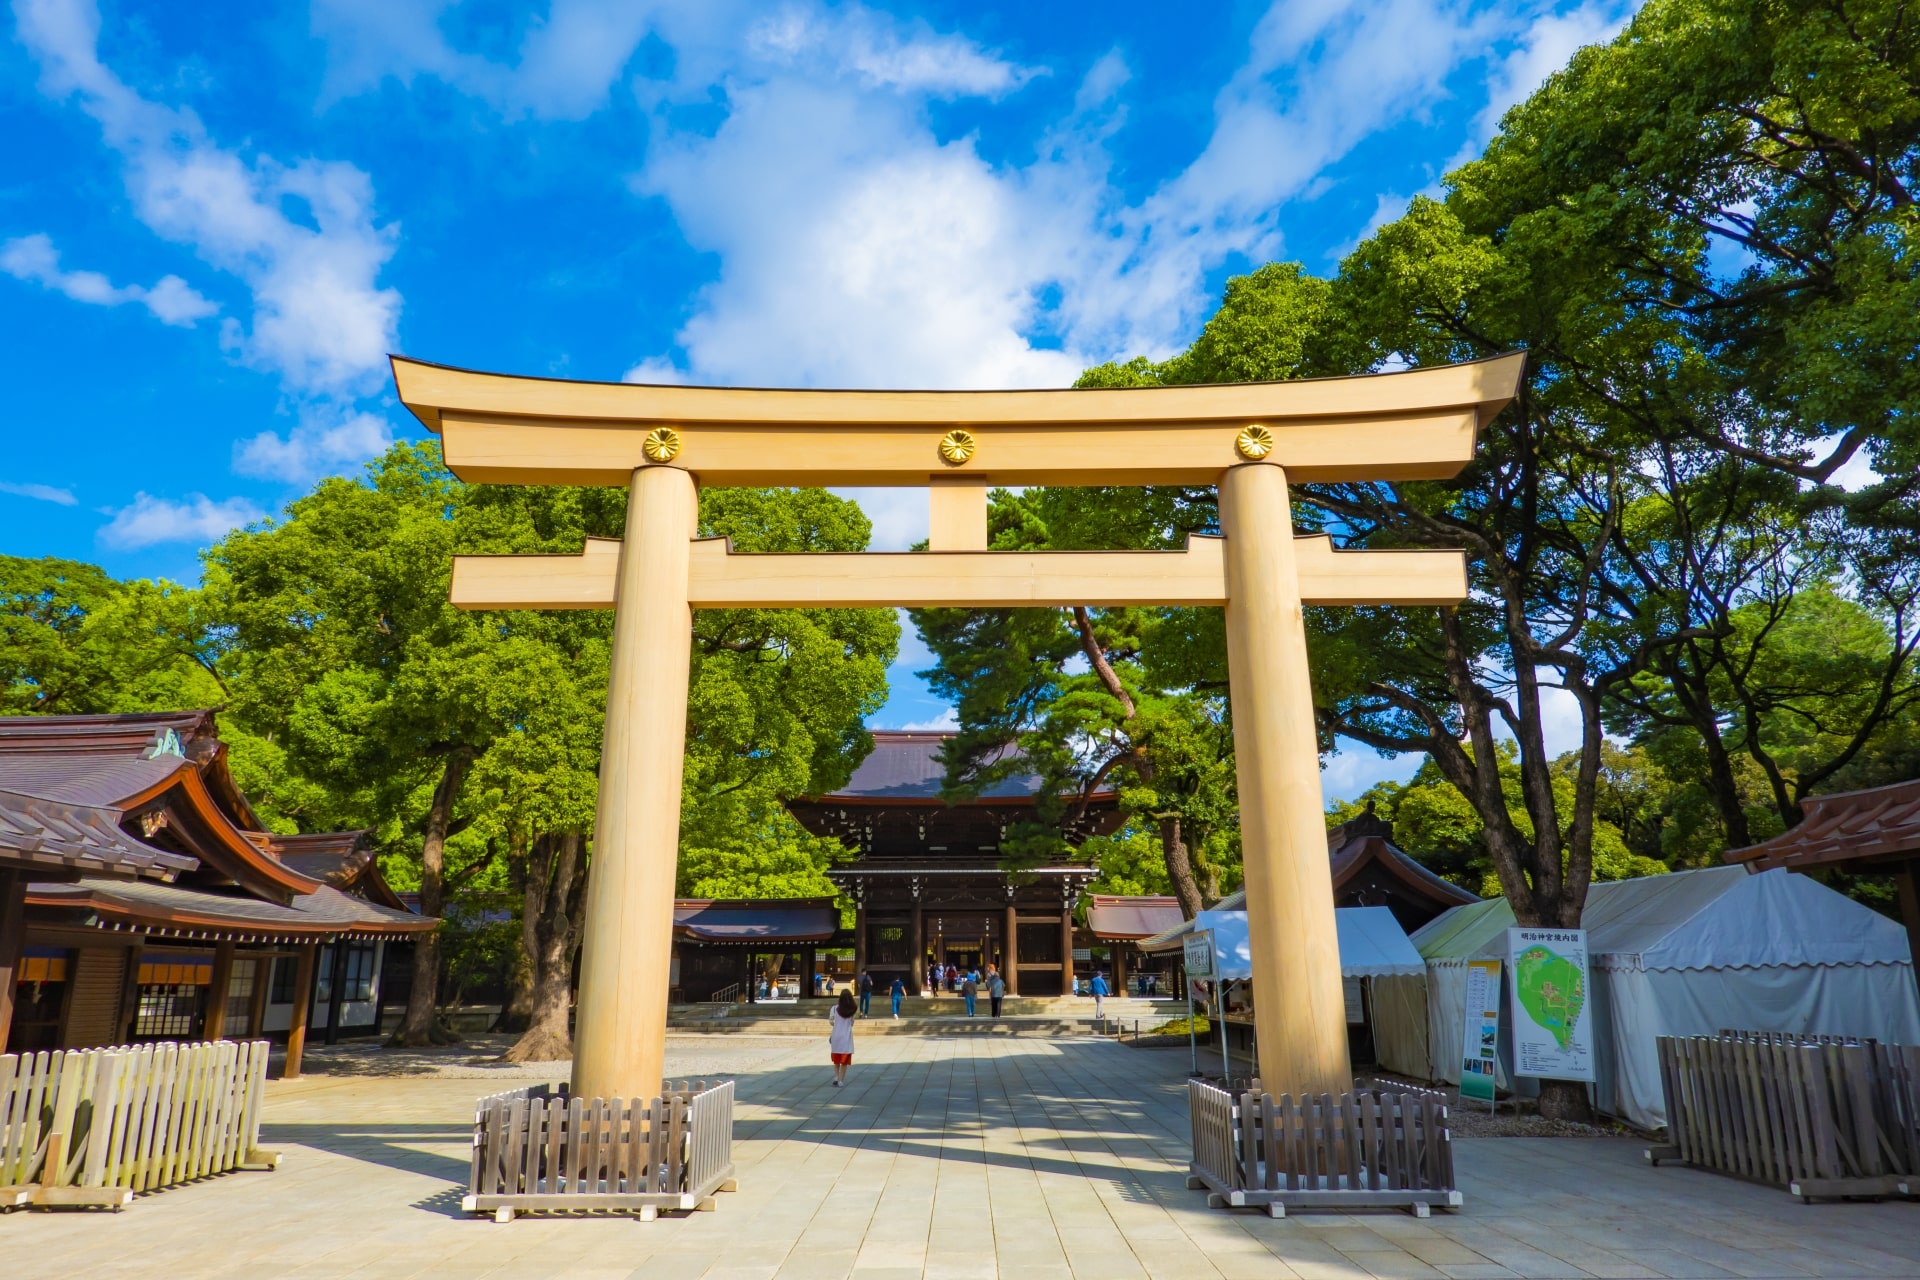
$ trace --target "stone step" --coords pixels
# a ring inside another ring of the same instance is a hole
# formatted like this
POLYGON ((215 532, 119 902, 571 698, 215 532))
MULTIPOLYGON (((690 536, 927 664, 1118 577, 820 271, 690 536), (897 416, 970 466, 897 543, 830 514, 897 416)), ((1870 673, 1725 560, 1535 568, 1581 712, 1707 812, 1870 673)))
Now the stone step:
MULTIPOLYGON (((879 1035, 963 1035, 1082 1036, 1112 1034, 1122 1029, 1131 1031, 1135 1020, 1104 1020, 1028 1016, 993 1018, 982 1016, 971 1019, 962 1016, 904 1017, 878 1016, 863 1018, 856 1023, 856 1037, 879 1035)), ((669 1021, 668 1031, 739 1035, 817 1036, 824 1039, 826 1032, 824 1013, 818 1019, 733 1017, 699 1020, 669 1021)))
MULTIPOLYGON (((672 1006, 669 1019, 681 1017, 748 1017, 763 1019, 824 1017, 833 1000, 823 997, 811 1000, 767 1001, 726 1005, 700 1004, 672 1006)), ((1008 997, 1003 1001, 1004 1016, 1053 1016, 1090 1019, 1094 1011, 1091 997, 1008 997)), ((1146 1000, 1130 997, 1108 997, 1104 1006, 1110 1018, 1126 1020, 1175 1017, 1185 1013, 1184 1002, 1166 999, 1146 1000)), ((902 1000, 902 1015, 914 1017, 964 1016, 963 997, 943 995, 934 997, 908 997, 902 1000)), ((876 992, 871 1005, 877 1014, 889 1007, 886 995, 876 992)), ((984 1014, 990 1007, 984 994, 977 999, 977 1008, 984 1014)))

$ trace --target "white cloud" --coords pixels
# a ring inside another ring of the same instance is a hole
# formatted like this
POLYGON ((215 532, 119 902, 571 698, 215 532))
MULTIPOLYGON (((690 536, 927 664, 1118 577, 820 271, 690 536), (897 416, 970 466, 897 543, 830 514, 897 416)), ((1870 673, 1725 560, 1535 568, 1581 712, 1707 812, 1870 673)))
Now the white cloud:
POLYGON ((904 723, 898 727, 900 731, 919 732, 951 732, 959 728, 956 709, 949 707, 934 718, 904 723))
POLYGON ((264 519, 266 513, 251 501, 237 497, 216 503, 200 493, 188 495, 184 501, 176 502, 138 492, 130 505, 112 512, 112 519, 96 535, 103 546, 119 550, 132 550, 170 542, 212 543, 233 529, 264 519))
POLYGON ((58 252, 49 235, 35 234, 10 240, 0 247, 0 268, 18 279, 42 285, 73 300, 94 305, 116 306, 129 302, 140 303, 165 324, 191 328, 196 321, 216 313, 219 308, 176 275, 165 275, 150 288, 137 285, 114 286, 106 275, 90 270, 69 271, 61 269, 58 252))
POLYGON ((581 120, 605 105, 610 89, 651 27, 656 6, 631 0, 552 0, 545 14, 531 19, 511 65, 453 49, 439 25, 444 14, 457 6, 450 0, 398 3, 393 0, 315 0, 311 7, 311 30, 327 44, 328 68, 322 97, 328 102, 369 89, 390 77, 409 84, 418 74, 432 75, 486 102, 506 116, 581 120))
MULTIPOLYGON (((191 246, 203 260, 244 280, 254 293, 250 328, 229 317, 222 330, 222 342, 250 364, 276 372, 288 388, 302 394, 343 395, 371 389, 386 375, 385 354, 393 347, 401 300, 396 290, 376 286, 379 271, 394 251, 397 227, 376 225, 369 176, 352 164, 305 159, 289 165, 262 154, 250 159, 216 144, 193 112, 145 100, 98 59, 99 13, 91 0, 14 0, 20 38, 41 65, 41 91, 60 101, 74 96, 101 128, 106 141, 125 161, 125 183, 137 217, 163 239, 191 246)), ((185 299, 176 293, 160 305, 176 306, 185 299)))
POLYGON ((312 409, 285 437, 269 430, 235 444, 233 467, 239 474, 303 483, 351 467, 383 452, 393 441, 390 425, 378 415, 362 412, 312 409))
POLYGON ((1010 63, 959 35, 935 33, 925 22, 906 24, 856 5, 830 11, 796 4, 755 24, 749 31, 748 48, 757 55, 788 66, 850 74, 866 86, 947 97, 974 96, 996 98, 1019 89, 1044 70, 1010 63))
POLYGON ((1424 753, 1416 752, 1382 756, 1367 747, 1347 746, 1322 757, 1321 781, 1324 804, 1354 799, 1379 782, 1388 781, 1404 783, 1411 779, 1425 759, 1424 753))
POLYGON ((75 506, 78 500, 71 490, 38 483, 0 481, 0 492, 36 500, 49 502, 63 506, 75 506))

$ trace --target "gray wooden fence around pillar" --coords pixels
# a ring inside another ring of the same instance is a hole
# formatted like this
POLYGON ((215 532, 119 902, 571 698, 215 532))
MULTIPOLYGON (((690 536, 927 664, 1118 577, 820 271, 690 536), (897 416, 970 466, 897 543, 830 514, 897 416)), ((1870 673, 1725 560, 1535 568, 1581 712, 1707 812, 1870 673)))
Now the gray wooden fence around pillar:
POLYGON ((1287 1209, 1338 1209, 1369 1206, 1405 1207, 1424 1218, 1432 1207, 1457 1208, 1463 1201, 1455 1183, 1447 1103, 1443 1095, 1424 1090, 1372 1091, 1298 1098, 1266 1094, 1256 1079, 1248 1091, 1236 1093, 1196 1080, 1188 1081, 1193 1154, 1187 1185, 1208 1190, 1210 1206, 1264 1206, 1272 1217, 1284 1217, 1287 1209))
POLYGON ((712 1209, 715 1192, 734 1190, 731 1150, 734 1084, 731 1080, 663 1082, 661 1095, 645 1100, 570 1097, 561 1085, 538 1085, 481 1098, 477 1106, 469 1187, 462 1207, 472 1213, 494 1213, 498 1221, 510 1221, 518 1211, 630 1211, 649 1221, 662 1209, 712 1209))
POLYGON ((1770 1033, 1724 1032, 1715 1037, 1657 1038, 1670 1142, 1647 1150, 1651 1163, 1672 1160, 1786 1189, 1803 1198, 1920 1194, 1920 1047, 1770 1033))

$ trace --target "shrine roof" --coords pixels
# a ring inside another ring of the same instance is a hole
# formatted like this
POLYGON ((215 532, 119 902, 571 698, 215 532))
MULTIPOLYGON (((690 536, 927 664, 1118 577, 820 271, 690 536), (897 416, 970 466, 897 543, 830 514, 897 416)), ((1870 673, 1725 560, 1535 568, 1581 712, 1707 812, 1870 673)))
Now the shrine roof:
POLYGON ((179 935, 235 933, 256 938, 366 936, 403 937, 432 929, 438 921, 371 903, 323 884, 283 905, 253 897, 213 893, 174 886, 87 878, 73 884, 32 884, 28 893, 29 905, 40 909, 84 909, 108 927, 159 931, 179 935))
POLYGON ((1725 853, 1725 860, 1758 872, 1780 866, 1801 871, 1813 867, 1920 856, 1920 779, 1868 789, 1811 797, 1802 802, 1803 818, 1797 826, 1766 841, 1725 853))
POLYGON ((1094 894, 1088 898, 1087 925, 1089 932, 1103 939, 1136 940, 1152 936, 1184 924, 1185 917, 1176 898, 1163 896, 1123 896, 1094 894))
POLYGON ((117 810, 0 789, 0 862, 48 869, 139 876, 167 880, 198 865, 195 858, 147 845, 121 829, 117 810))
POLYGON ((675 900, 674 908, 674 934, 681 940, 704 943, 761 944, 770 943, 824 942, 832 938, 839 928, 839 911, 832 897, 800 899, 675 900))

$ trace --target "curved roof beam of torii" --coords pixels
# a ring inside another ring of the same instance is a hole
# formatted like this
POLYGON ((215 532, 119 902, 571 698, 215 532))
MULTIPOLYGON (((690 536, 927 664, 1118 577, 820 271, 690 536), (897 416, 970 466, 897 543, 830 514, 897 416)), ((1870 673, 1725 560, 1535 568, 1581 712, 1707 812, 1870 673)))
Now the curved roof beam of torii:
POLYGON ((1233 443, 1241 428, 1259 423, 1275 436, 1269 457, 1297 481, 1430 479, 1454 476, 1472 457, 1476 432, 1515 395, 1525 355, 1514 353, 1475 362, 1348 378, 1110 390, 916 391, 777 390, 581 382, 474 372, 393 357, 399 398, 442 442, 447 464, 462 480, 488 483, 626 485, 635 469, 650 465, 641 445, 652 428, 670 426, 682 439, 671 465, 690 471, 701 485, 924 485, 942 475, 990 485, 1212 484, 1224 469, 1244 462, 1233 443), (978 447, 965 466, 943 464, 937 446, 942 434, 957 427, 973 434, 978 447))

